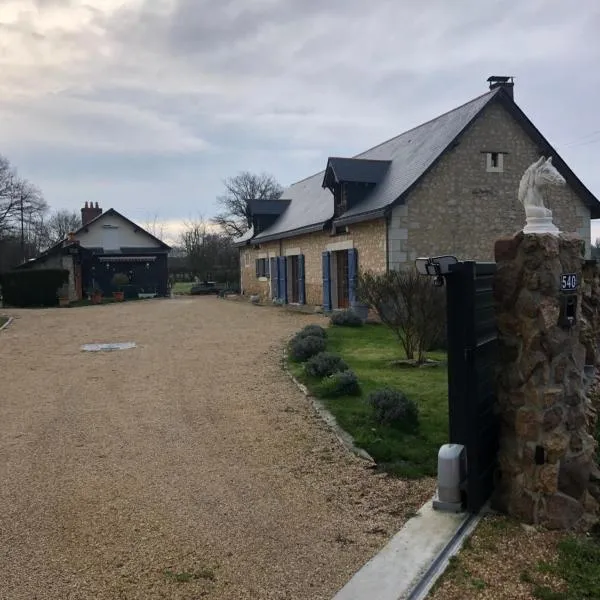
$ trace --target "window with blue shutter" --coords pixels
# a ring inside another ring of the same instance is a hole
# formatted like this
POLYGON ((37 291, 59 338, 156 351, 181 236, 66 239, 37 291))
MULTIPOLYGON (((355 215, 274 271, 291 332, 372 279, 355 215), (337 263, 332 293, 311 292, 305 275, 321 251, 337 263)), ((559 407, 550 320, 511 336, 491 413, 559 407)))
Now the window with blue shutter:
POLYGON ((260 270, 260 263, 259 259, 256 259, 255 262, 256 277, 258 278, 260 275, 259 276, 260 270))
POLYGON ((348 297, 350 306, 353 306, 357 301, 356 293, 358 276, 358 259, 357 250, 353 248, 348 250, 348 297))
POLYGON ((305 287, 305 258, 302 254, 298 256, 298 299, 300 304, 306 304, 305 287))
POLYGON ((331 311, 332 307, 331 300, 331 253, 326 251, 322 253, 322 279, 323 283, 322 287, 323 293, 323 311, 331 311))

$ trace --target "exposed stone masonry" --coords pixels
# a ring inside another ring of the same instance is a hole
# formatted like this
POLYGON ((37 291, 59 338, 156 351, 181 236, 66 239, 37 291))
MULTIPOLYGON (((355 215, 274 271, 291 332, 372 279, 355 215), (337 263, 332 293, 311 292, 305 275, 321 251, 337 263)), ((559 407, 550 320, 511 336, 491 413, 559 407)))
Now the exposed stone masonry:
POLYGON ((595 348, 580 341, 589 325, 582 321, 582 292, 588 286, 598 284, 589 280, 577 290, 576 322, 570 329, 559 326, 561 307, 560 277, 562 273, 575 273, 582 281, 584 241, 573 236, 527 235, 520 233, 513 238, 496 242, 497 272, 494 285, 500 346, 498 396, 501 425, 499 461, 500 470, 495 501, 497 507, 524 521, 553 528, 585 528, 597 519, 600 497, 595 456, 597 443, 591 434, 594 412, 584 390, 584 367, 587 356, 596 360, 595 348))

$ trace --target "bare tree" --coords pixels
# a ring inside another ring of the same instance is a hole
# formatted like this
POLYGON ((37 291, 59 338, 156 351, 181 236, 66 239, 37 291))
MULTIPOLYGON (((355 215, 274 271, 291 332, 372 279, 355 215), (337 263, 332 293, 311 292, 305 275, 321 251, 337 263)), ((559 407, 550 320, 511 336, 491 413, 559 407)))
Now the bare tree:
POLYGON ((195 276, 205 279, 221 276, 222 279, 237 281, 239 264, 238 253, 230 238, 222 234, 211 232, 203 218, 185 223, 183 232, 181 233, 179 245, 183 249, 189 271, 195 276))
POLYGON ((283 189, 280 185, 270 174, 254 174, 246 171, 223 181, 227 192, 217 198, 217 202, 223 210, 213 218, 213 222, 221 227, 225 234, 231 237, 237 237, 246 232, 251 226, 251 216, 248 203, 251 200, 275 200, 280 198, 283 189))
POLYGON ((0 155, 0 236, 19 234, 23 243, 25 235, 25 231, 37 221, 39 221, 47 210, 47 205, 40 190, 30 182, 18 176, 17 172, 8 159, 0 155))
POLYGON ((144 222, 143 228, 155 237, 161 240, 164 240, 165 234, 165 226, 164 222, 159 219, 157 213, 151 218, 147 218, 144 222))
POLYGON ((384 274, 360 273, 357 293, 360 299, 371 306, 378 314, 382 322, 394 332, 405 352, 407 359, 414 360, 416 355, 417 364, 423 363, 426 358, 426 352, 436 345, 442 343, 445 335, 445 298, 443 289, 433 285, 432 278, 421 276, 416 270, 390 271, 384 274))
POLYGON ((81 227, 81 218, 76 211, 71 211, 62 209, 54 212, 45 222, 42 229, 45 234, 45 243, 50 246, 66 238, 69 233, 75 231, 81 227))

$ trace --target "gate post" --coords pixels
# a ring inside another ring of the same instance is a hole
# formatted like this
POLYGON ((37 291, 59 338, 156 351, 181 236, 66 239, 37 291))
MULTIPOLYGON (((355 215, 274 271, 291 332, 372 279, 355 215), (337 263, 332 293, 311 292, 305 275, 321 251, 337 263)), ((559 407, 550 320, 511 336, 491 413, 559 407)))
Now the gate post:
POLYGON ((596 443, 588 428, 588 402, 584 388, 585 347, 580 342, 581 315, 581 280, 585 243, 580 239, 562 234, 525 234, 521 232, 511 239, 497 241, 495 249, 497 268, 494 285, 499 342, 498 405, 500 416, 499 476, 494 501, 496 507, 523 521, 555 529, 587 527, 597 519, 600 497, 593 481, 598 475, 595 463, 596 443))

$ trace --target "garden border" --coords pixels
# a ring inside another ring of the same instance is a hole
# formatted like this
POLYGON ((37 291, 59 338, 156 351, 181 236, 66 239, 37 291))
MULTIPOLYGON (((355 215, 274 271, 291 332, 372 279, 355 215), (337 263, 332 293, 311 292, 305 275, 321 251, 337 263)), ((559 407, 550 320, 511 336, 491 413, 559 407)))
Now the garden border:
POLYGON ((329 411, 321 400, 310 394, 309 390, 295 377, 289 369, 287 364, 288 354, 285 346, 283 350, 282 362, 283 370, 289 376, 293 382, 309 401, 314 410, 331 429, 340 443, 348 450, 360 458, 368 462, 373 466, 376 466, 376 461, 363 449, 356 446, 353 437, 346 431, 340 427, 334 415, 329 411))

